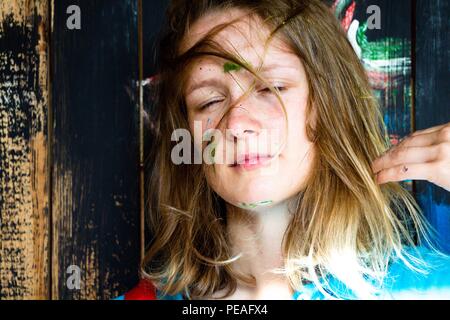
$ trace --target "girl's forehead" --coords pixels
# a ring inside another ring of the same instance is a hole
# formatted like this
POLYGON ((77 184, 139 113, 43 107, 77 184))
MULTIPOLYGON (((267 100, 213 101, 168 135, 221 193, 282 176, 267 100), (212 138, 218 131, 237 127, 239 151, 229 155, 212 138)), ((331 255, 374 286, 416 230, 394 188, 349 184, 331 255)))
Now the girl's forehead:
MULTIPOLYGON (((240 9, 229 9, 220 11, 209 13, 198 20, 191 26, 187 35, 183 43, 185 50, 193 46, 212 30, 215 27, 232 21, 238 19, 218 32, 212 39, 215 42, 226 51, 242 60, 248 65, 255 69, 262 67, 263 73, 266 66, 268 71, 271 66, 277 65, 297 69, 301 68, 301 63, 297 55, 291 49, 278 35, 270 38, 271 28, 267 25, 258 17, 240 9)), ((186 82, 185 89, 189 88, 193 84, 191 80, 226 73, 228 61, 217 57, 204 55, 196 58, 189 63, 186 82)))
MULTIPOLYGON (((228 26, 213 37, 213 41, 217 43, 221 48, 232 55, 241 59, 247 64, 256 69, 264 65, 271 65, 281 61, 286 61, 294 64, 298 58, 289 45, 278 36, 270 37, 270 29, 266 26, 262 27, 262 21, 250 21, 247 19, 240 20, 232 25, 228 26)), ((216 69, 217 70, 225 68, 228 62, 221 58, 206 55, 198 57, 191 61, 190 66, 194 67, 191 71, 200 70, 207 71, 216 69)), ((195 33, 197 28, 202 28, 201 23, 207 23, 207 21, 199 21, 199 25, 194 24, 194 28, 191 29, 192 35, 192 41, 199 41, 210 29, 206 28, 203 34, 195 33)))
MULTIPOLYGON (((243 60, 243 62, 255 70, 261 68, 262 72, 277 67, 298 67, 301 63, 299 57, 292 51, 287 49, 285 50, 275 46, 269 46, 263 55, 260 54, 251 48, 242 48, 238 53, 239 57, 243 60)), ((226 73, 230 71, 237 71, 242 70, 241 66, 237 65, 233 62, 225 60, 225 59, 213 56, 206 55, 197 58, 190 63, 190 69, 191 73, 202 73, 217 72, 226 73)))
POLYGON ((191 25, 181 44, 180 51, 183 53, 193 46, 216 27, 219 27, 224 24, 231 23, 213 36, 212 40, 220 44, 224 49, 234 51, 251 49, 262 50, 270 34, 270 29, 259 17, 242 9, 231 8, 226 10, 214 11, 209 13, 201 17, 191 25))

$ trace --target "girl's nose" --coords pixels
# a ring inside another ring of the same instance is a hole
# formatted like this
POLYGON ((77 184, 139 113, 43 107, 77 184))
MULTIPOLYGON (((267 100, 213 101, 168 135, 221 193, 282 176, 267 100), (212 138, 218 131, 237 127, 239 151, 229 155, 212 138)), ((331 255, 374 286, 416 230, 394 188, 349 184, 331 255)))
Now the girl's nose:
POLYGON ((244 139, 251 136, 257 136, 261 130, 261 126, 259 122, 250 111, 246 108, 244 104, 240 103, 240 104, 236 106, 231 108, 228 115, 227 122, 227 128, 226 128, 228 132, 227 137, 230 139, 237 140, 244 139))

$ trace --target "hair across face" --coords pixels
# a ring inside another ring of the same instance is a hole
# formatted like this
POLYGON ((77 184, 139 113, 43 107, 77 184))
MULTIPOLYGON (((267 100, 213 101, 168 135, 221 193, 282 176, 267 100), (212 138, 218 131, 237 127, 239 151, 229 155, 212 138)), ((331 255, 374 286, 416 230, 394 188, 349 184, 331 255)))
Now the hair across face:
POLYGON ((242 10, 230 9, 204 16, 193 24, 183 41, 184 46, 190 47, 217 25, 236 19, 236 22, 228 26, 215 35, 212 40, 223 45, 223 49, 239 57, 247 67, 258 70, 258 74, 264 81, 257 78, 248 70, 240 65, 215 56, 203 57, 194 60, 189 67, 190 72, 187 76, 184 94, 190 130, 194 133, 196 124, 201 128, 202 136, 209 130, 217 129, 212 148, 205 154, 204 142, 195 146, 206 156, 214 149, 213 169, 205 170, 208 183, 219 196, 230 204, 245 208, 274 204, 287 199, 298 193, 309 171, 312 160, 312 142, 308 139, 305 128, 308 97, 308 81, 302 64, 298 56, 280 39, 270 37, 270 29, 262 21, 242 10))

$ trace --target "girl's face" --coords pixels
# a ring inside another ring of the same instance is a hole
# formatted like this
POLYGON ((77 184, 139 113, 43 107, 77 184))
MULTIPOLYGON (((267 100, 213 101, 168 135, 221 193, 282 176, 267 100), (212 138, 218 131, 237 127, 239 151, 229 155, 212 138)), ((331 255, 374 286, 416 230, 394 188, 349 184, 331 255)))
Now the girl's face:
MULTIPOLYGON (((275 38, 267 43, 270 30, 261 21, 254 18, 242 17, 239 21, 216 34, 213 39, 226 49, 238 55, 254 68, 260 70, 260 75, 278 90, 285 107, 286 114, 276 95, 246 70, 228 61, 210 56, 205 56, 194 61, 185 88, 185 98, 190 128, 194 135, 200 131, 204 140, 210 140, 211 133, 215 133, 214 140, 211 144, 195 142, 196 148, 203 151, 202 161, 211 163, 206 171, 207 180, 211 187, 227 202, 245 209, 256 209, 262 206, 270 206, 292 197, 304 187, 304 182, 311 168, 314 149, 306 134, 305 127, 305 113, 308 97, 308 87, 307 78, 301 61, 281 39, 275 38), (253 84, 256 90, 248 90, 253 84)), ((211 13, 202 17, 192 26, 183 42, 181 52, 187 50, 213 28, 218 25, 245 14, 243 10, 231 9, 226 11, 211 13)))

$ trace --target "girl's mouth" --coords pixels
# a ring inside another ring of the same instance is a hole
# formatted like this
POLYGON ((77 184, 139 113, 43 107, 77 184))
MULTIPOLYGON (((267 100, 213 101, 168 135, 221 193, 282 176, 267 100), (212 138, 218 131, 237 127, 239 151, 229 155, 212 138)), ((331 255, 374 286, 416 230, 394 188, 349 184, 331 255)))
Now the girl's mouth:
POLYGON ((235 169, 248 170, 253 170, 259 168, 268 166, 273 159, 274 158, 273 156, 264 154, 265 155, 253 154, 247 154, 237 158, 237 161, 230 165, 229 166, 235 169))

